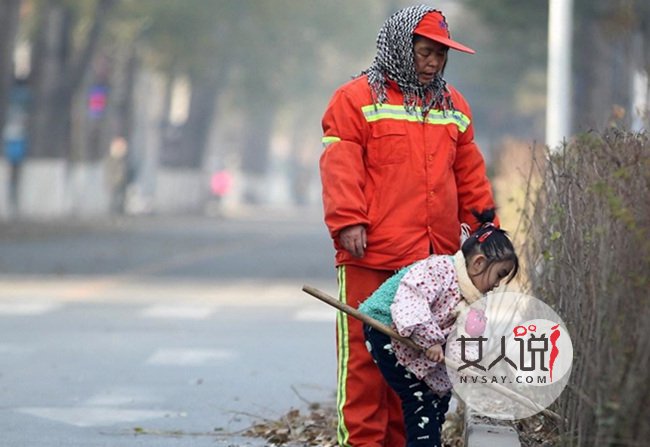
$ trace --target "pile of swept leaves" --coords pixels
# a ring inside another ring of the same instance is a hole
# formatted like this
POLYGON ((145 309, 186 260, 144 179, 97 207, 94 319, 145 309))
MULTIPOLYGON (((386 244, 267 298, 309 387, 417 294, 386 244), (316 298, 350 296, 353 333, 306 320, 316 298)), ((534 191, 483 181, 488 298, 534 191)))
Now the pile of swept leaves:
MULTIPOLYGON (((278 420, 274 421, 265 420, 252 426, 243 433, 244 436, 266 439, 273 446, 304 446, 337 447, 337 416, 334 404, 321 405, 313 402, 304 414, 296 409, 292 409, 278 420)), ((447 420, 443 428, 443 447, 460 447, 464 446, 463 437, 462 415, 455 413, 447 415, 447 420)))
MULTIPOLYGON (((337 417, 334 404, 323 405, 312 403, 307 411, 303 413, 296 409, 292 409, 278 420, 274 421, 265 420, 252 426, 242 434, 247 437, 266 439, 270 446, 282 446, 286 447, 297 446, 337 447, 336 433, 337 417)), ((544 415, 537 415, 518 421, 513 425, 519 435, 522 446, 536 446, 549 447, 557 444, 557 428, 552 421, 545 420, 544 415)), ((456 412, 447 414, 446 419, 442 432, 443 447, 464 447, 464 440, 463 407, 461 403, 456 412)))
POLYGON ((337 422, 336 411, 333 405, 322 406, 316 403, 311 403, 307 412, 303 414, 297 409, 293 409, 276 421, 265 420, 252 426, 242 434, 246 436, 266 439, 272 445, 289 445, 294 444, 306 446, 337 447, 336 428, 337 422))
POLYGON ((537 414, 524 419, 520 419, 514 423, 514 427, 518 432, 522 447, 549 447, 558 445, 560 441, 559 436, 557 423, 553 420, 541 414, 537 414))

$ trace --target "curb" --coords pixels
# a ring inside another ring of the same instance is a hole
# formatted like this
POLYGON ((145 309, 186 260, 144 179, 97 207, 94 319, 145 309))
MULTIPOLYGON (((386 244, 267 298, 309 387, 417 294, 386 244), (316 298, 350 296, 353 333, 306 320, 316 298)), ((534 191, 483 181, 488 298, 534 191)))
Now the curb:
POLYGON ((482 416, 466 407, 465 411, 464 420, 465 447, 491 447, 495 446, 504 447, 520 447, 521 443, 517 431, 515 430, 511 421, 497 420, 482 416))

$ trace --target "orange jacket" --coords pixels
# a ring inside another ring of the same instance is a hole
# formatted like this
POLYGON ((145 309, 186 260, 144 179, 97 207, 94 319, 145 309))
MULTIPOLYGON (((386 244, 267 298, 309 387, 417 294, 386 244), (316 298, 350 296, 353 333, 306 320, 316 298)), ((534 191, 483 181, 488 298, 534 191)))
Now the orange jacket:
POLYGON ((366 76, 361 76, 340 87, 334 94, 322 119, 324 149, 320 161, 325 221, 335 245, 337 265, 350 264, 379 269, 396 269, 429 256, 431 246, 437 254, 452 254, 460 248, 460 222, 466 222, 475 230, 477 223, 471 211, 495 207, 482 155, 475 143, 470 108, 460 93, 449 87, 456 112, 431 110, 423 123, 421 118, 408 114, 403 106, 403 97, 396 84, 389 81, 386 103, 375 108, 366 76), (365 256, 360 259, 352 257, 337 241, 341 229, 356 224, 365 224, 367 232, 367 247, 365 256))

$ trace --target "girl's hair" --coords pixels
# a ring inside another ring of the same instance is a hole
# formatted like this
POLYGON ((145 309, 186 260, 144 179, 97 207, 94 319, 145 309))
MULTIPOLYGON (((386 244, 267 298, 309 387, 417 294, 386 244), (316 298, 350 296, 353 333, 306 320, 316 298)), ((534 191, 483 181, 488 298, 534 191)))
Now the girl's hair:
POLYGON ((480 212, 473 210, 472 213, 481 225, 479 229, 470 236, 463 244, 461 249, 466 260, 475 254, 482 253, 487 258, 488 266, 495 262, 506 261, 512 261, 514 266, 508 277, 507 284, 517 275, 519 268, 519 262, 513 246, 506 232, 494 225, 495 209, 491 208, 480 212))

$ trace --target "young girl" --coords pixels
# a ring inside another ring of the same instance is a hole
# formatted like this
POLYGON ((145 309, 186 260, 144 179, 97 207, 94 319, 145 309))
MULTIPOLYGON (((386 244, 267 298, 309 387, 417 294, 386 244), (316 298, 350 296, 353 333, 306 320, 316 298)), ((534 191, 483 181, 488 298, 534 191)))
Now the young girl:
POLYGON ((482 226, 463 243, 462 249, 454 255, 433 255, 402 269, 380 286, 359 308, 364 313, 390 326, 402 336, 409 337, 425 350, 417 351, 391 339, 386 335, 364 324, 364 332, 368 349, 386 381, 400 396, 407 435, 407 447, 440 445, 440 433, 451 394, 451 385, 445 369, 443 349, 447 337, 451 332, 458 313, 467 313, 468 306, 499 285, 503 279, 511 280, 519 271, 518 259, 511 242, 504 231, 493 225, 494 209, 475 214, 482 226))

